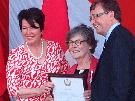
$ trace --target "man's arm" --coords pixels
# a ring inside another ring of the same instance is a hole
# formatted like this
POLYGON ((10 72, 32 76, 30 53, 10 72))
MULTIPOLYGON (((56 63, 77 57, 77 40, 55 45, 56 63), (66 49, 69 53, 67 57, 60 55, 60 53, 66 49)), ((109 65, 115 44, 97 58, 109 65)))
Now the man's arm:
POLYGON ((130 50, 127 44, 128 43, 125 43, 124 39, 118 39, 120 40, 115 40, 113 45, 112 52, 113 55, 111 56, 112 60, 112 65, 113 63, 111 70, 112 68, 111 72, 112 70, 111 77, 111 82, 110 93, 108 97, 109 97, 108 101, 129 101, 128 96, 129 98, 129 92, 131 89, 131 84, 133 77, 133 68, 132 61, 134 60, 131 60, 132 55, 130 50))

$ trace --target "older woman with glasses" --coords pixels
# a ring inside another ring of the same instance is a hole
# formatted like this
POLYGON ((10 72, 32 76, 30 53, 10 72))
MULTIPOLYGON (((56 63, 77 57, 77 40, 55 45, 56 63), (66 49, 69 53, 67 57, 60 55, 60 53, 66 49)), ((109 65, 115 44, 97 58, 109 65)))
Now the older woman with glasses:
POLYGON ((76 58, 77 64, 73 65, 68 71, 67 73, 70 74, 83 75, 85 76, 84 81, 85 79, 87 83, 84 88, 85 89, 84 94, 85 99, 86 101, 90 101, 90 85, 92 81, 92 78, 94 74, 98 60, 94 58, 92 54, 93 54, 95 50, 96 44, 97 43, 94 36, 94 32, 92 28, 88 28, 86 25, 82 24, 72 29, 71 30, 68 34, 67 38, 66 42, 67 40, 67 46, 68 44, 69 51, 73 57, 75 60, 76 58))

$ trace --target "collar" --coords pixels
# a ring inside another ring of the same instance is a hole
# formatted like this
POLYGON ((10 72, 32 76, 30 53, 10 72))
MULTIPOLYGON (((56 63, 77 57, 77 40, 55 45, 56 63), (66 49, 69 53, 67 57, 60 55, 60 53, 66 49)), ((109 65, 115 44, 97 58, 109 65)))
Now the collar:
POLYGON ((116 26, 120 25, 120 23, 118 22, 114 24, 113 24, 108 31, 105 36, 105 40, 107 41, 109 37, 111 34, 111 33, 116 26))

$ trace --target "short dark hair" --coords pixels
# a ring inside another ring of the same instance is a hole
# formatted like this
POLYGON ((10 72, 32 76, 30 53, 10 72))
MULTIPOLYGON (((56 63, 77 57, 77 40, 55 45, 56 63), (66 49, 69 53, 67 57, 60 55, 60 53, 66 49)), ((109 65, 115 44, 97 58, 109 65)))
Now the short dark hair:
POLYGON ((101 4, 102 8, 103 6, 104 11, 114 11, 114 18, 120 22, 121 22, 121 11, 119 6, 119 2, 118 4, 117 0, 97 0, 91 5, 90 10, 90 11, 95 9, 95 8, 97 4, 101 4))
POLYGON ((36 28, 35 23, 34 25, 35 22, 38 23, 41 31, 44 29, 44 21, 45 17, 42 11, 43 10, 41 10, 38 8, 32 7, 32 8, 21 10, 18 15, 19 25, 21 31, 22 29, 22 20, 24 19, 32 26, 30 27, 36 28))
POLYGON ((97 45, 97 41, 95 40, 94 31, 91 27, 87 27, 86 25, 82 24, 78 26, 77 26, 70 30, 67 34, 66 42, 68 43, 72 37, 74 37, 76 35, 81 35, 88 44, 88 45, 92 46, 92 50, 91 48, 90 52, 93 53, 95 52, 95 49, 97 45))

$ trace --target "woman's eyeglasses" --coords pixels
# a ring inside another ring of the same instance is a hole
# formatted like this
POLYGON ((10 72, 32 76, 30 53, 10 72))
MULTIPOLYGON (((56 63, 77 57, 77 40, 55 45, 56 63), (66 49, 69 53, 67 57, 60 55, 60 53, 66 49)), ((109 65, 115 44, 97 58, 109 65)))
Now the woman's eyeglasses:
POLYGON ((73 41, 69 40, 71 41, 65 42, 69 45, 67 46, 72 46, 74 44, 78 46, 84 42, 88 42, 85 40, 79 40, 73 41))

